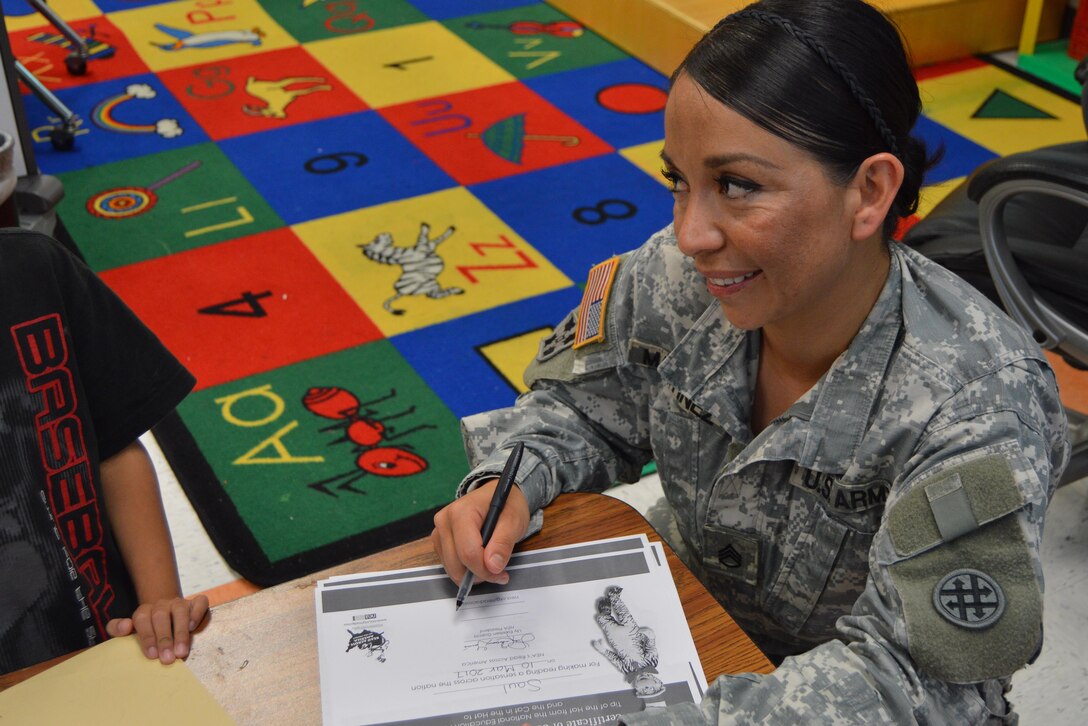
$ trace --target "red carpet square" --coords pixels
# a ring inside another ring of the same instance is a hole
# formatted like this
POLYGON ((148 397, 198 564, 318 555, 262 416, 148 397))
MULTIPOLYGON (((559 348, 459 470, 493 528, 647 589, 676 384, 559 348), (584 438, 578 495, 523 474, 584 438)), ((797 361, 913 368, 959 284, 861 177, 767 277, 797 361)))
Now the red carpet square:
POLYGON ((612 147, 522 84, 514 82, 383 108, 380 113, 462 185, 467 185, 608 153, 612 147))
POLYGON ((256 132, 273 130, 304 122, 367 109, 367 105, 360 100, 330 72, 300 46, 161 72, 159 77, 213 139, 218 140, 256 132))
POLYGON ((279 229, 108 271, 101 276, 122 297, 196 376, 198 390, 381 338, 378 329, 288 228, 279 229))
POLYGON ((66 69, 65 58, 74 51, 72 44, 51 26, 43 22, 42 26, 10 34, 12 52, 47 88, 54 89, 90 84, 105 80, 146 72, 147 68, 123 33, 105 15, 69 23, 73 30, 86 40, 89 55, 86 65, 86 74, 74 75, 66 69))

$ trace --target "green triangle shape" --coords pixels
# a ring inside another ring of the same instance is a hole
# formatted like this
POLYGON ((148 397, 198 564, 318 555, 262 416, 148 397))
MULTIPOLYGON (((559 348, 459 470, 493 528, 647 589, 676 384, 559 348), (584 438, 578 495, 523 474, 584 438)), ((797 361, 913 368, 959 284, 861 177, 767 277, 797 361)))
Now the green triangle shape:
POLYGON ((978 119, 1054 119, 1055 117, 1045 111, 1023 101, 1000 89, 995 89, 991 95, 981 104, 972 117, 978 119))

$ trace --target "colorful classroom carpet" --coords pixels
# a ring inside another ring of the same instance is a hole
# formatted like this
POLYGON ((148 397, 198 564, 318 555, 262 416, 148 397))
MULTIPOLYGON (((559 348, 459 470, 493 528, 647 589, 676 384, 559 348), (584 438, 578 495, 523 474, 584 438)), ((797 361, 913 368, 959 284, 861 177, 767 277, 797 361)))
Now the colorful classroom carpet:
MULTIPOLYGON (((61 178, 67 193, 58 211, 86 259, 198 377, 198 388, 155 433, 213 541, 233 568, 256 584, 268 585, 429 533, 431 513, 448 501, 466 466, 457 420, 466 414, 511 404, 540 337, 578 302, 591 264, 635 246, 670 220, 671 198, 658 174, 666 78, 545 4, 511 0, 178 0, 55 0, 50 4, 91 42, 96 56, 82 78, 65 73, 63 42, 18 0, 3 0, 13 52, 82 119, 73 151, 54 151, 47 138, 51 113, 29 95, 24 101, 40 168, 61 178)), ((1000 155, 1085 136, 1079 108, 1069 93, 1043 86, 981 58, 921 71, 926 113, 917 132, 947 150, 932 178, 923 213, 979 164, 1000 155)))

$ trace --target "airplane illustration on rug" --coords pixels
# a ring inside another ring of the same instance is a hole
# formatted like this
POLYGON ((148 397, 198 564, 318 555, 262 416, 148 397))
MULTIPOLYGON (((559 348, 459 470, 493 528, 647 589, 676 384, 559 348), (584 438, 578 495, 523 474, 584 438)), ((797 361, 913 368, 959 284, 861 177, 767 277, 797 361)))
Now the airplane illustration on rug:
POLYGON ((197 33, 156 23, 154 27, 160 31, 174 38, 174 42, 164 43, 151 43, 156 47, 168 51, 176 51, 190 49, 202 49, 213 48, 227 45, 248 43, 255 46, 260 46, 263 34, 259 29, 247 30, 236 30, 212 31, 197 33))

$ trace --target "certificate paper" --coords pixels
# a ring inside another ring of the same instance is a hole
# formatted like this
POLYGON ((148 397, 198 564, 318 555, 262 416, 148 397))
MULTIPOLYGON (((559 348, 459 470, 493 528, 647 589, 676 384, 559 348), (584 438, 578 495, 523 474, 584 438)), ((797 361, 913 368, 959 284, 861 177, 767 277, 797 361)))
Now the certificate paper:
POLYGON ((440 566, 336 577, 319 582, 315 595, 323 722, 327 726, 358 726, 387 723, 472 726, 533 725, 591 726, 610 722, 618 716, 682 702, 700 702, 707 685, 662 548, 639 535, 514 554, 508 566, 511 581, 505 586, 477 583, 459 611, 455 609, 456 587, 440 566))

